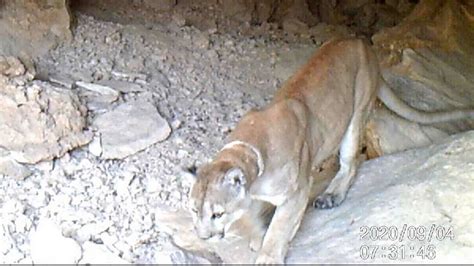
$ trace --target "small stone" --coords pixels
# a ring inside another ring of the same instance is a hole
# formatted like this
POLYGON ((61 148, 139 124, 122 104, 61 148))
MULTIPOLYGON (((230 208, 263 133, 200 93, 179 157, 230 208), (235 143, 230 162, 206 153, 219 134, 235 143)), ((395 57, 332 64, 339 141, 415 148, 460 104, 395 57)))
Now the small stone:
POLYGON ((24 66, 19 59, 10 56, 4 57, 6 56, 0 56, 0 74, 11 77, 21 76, 21 75, 25 74, 26 70, 24 66))
POLYGON ((171 243, 166 243, 161 251, 157 252, 154 256, 155 261, 151 263, 168 264, 211 264, 210 260, 205 259, 178 247, 171 243))
POLYGON ((199 48, 204 49, 208 49, 210 44, 209 37, 207 34, 201 33, 196 35, 193 38, 194 44, 199 48))
POLYGON ((17 216, 15 220, 15 228, 16 232, 23 232, 27 231, 31 228, 32 224, 32 221, 26 216, 22 214, 21 214, 17 216))
POLYGON ((148 180, 146 188, 147 192, 151 193, 155 193, 161 191, 162 186, 160 180, 159 180, 156 178, 150 178, 148 180))
POLYGON ((140 92, 146 91, 138 84, 126 81, 114 80, 102 80, 104 81, 100 81, 97 83, 114 89, 123 93, 140 92))
POLYGON ((141 80, 146 81, 148 77, 147 76, 146 74, 136 73, 127 73, 114 70, 113 71, 112 69, 111 74, 117 78, 120 78, 134 81, 138 79, 139 80, 141 80))
POLYGON ((170 81, 166 75, 159 71, 158 70, 155 74, 154 72, 154 78, 158 80, 158 82, 164 86, 164 87, 169 88, 171 84, 170 81))
POLYGON ((109 102, 113 102, 117 100, 120 94, 115 90, 109 87, 98 84, 78 81, 78 82, 74 83, 79 87, 86 90, 99 94, 103 96, 107 96, 106 99, 109 102))
POLYGON ((177 13, 174 13, 172 16, 172 20, 178 27, 182 27, 186 26, 187 22, 185 18, 185 16, 184 18, 181 14, 177 13))
POLYGON ((100 157, 102 154, 102 149, 101 140, 100 136, 98 137, 94 137, 94 139, 89 143, 88 148, 89 152, 94 155, 98 157, 100 157))
POLYGON ((22 180, 31 175, 32 173, 29 169, 29 168, 24 165, 19 163, 12 159, 8 157, 0 157, 0 174, 12 177, 18 180, 22 180))
POLYGON ((25 206, 19 201, 16 199, 7 199, 3 204, 3 206, 0 206, 1 213, 4 214, 8 214, 23 213, 24 209, 25 211, 25 206))
POLYGON ((58 84, 69 89, 72 89, 74 84, 74 80, 70 77, 66 75, 57 74, 53 74, 49 76, 48 77, 48 78, 50 82, 58 84))
POLYGON ((118 195, 124 198, 129 196, 130 194, 129 187, 128 189, 129 185, 126 181, 122 180, 120 180, 116 183, 115 188, 118 195))
POLYGON ((153 226, 153 220, 151 216, 151 215, 148 214, 143 217, 143 224, 144 228, 142 229, 146 230, 150 230, 153 226))
POLYGON ((176 130, 176 129, 181 128, 179 127, 183 124, 182 123, 180 120, 176 119, 171 122, 171 127, 176 130))
POLYGON ((88 241, 82 245, 83 251, 83 256, 79 263, 80 264, 108 264, 112 265, 123 264, 129 264, 131 263, 121 258, 117 255, 111 252, 105 245, 101 244, 96 244, 92 242, 88 241))
POLYGON ((181 194, 178 190, 173 190, 170 194, 170 198, 174 200, 172 201, 176 201, 176 202, 181 200, 182 195, 181 194))
POLYGON ((35 167, 37 169, 43 172, 51 172, 54 168, 54 162, 51 160, 47 161, 42 161, 36 164, 35 167))
POLYGON ((39 223, 35 231, 30 234, 30 249, 31 257, 35 265, 36 264, 76 264, 82 255, 81 247, 72 239, 64 237, 59 227, 53 222, 47 219, 42 219, 39 223))
POLYGON ((181 159, 182 159, 188 156, 190 154, 185 150, 179 149, 177 152, 177 157, 181 159))
POLYGON ((143 100, 139 100, 126 103, 120 105, 112 111, 97 116, 93 123, 100 134, 102 150, 101 157, 105 159, 122 159, 128 156, 144 149, 151 145, 167 138, 171 132, 171 128, 165 119, 161 117, 153 105, 143 100))
POLYGON ((94 222, 86 224, 76 231, 77 239, 79 241, 84 242, 90 240, 92 236, 97 237, 99 236, 99 234, 105 231, 111 226, 113 225, 113 223, 109 221, 105 221, 97 223, 94 222))

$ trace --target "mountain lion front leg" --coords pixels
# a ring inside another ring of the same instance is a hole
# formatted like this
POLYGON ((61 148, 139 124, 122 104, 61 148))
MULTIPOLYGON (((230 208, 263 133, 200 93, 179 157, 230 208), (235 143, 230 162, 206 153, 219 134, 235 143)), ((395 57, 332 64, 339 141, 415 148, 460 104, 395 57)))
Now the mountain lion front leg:
POLYGON ((306 147, 304 147, 298 173, 296 173, 297 177, 295 181, 298 182, 298 186, 297 190, 287 197, 285 201, 277 207, 273 216, 270 224, 264 237, 262 247, 259 252, 255 264, 283 264, 288 250, 289 244, 295 235, 299 227, 309 201, 311 182, 309 179, 309 164, 307 151, 306 147))
POLYGON ((304 213, 309 200, 309 189, 304 187, 304 190, 297 191, 292 196, 288 198, 286 202, 276 208, 276 210, 269 227, 265 235, 262 246, 255 263, 258 264, 283 264, 288 248, 290 241, 291 241, 300 225, 304 213))

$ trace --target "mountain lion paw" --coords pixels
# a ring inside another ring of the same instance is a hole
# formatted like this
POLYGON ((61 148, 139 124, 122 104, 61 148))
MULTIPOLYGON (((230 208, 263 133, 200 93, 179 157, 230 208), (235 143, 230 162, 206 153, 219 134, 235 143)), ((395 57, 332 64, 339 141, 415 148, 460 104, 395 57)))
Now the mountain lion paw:
POLYGON ((328 209, 339 206, 343 201, 344 197, 338 194, 328 193, 323 193, 323 194, 317 197, 313 204, 314 207, 318 209, 328 209))

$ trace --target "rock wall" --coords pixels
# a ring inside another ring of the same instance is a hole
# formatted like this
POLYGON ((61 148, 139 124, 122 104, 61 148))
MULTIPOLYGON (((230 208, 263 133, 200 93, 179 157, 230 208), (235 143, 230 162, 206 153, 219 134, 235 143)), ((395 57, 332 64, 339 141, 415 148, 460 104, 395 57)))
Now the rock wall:
POLYGON ((25 57, 30 56, 35 57, 45 52, 56 45, 60 42, 70 39, 72 37, 70 32, 71 18, 68 8, 68 0, 41 1, 29 0, 13 0, 11 1, 0 1, 0 40, 0 54, 12 55, 25 57))
POLYGON ((97 1, 89 0, 78 0, 73 2, 73 7, 86 12, 96 7, 95 15, 114 19, 130 12, 130 9, 138 9, 143 8, 150 9, 157 13, 157 17, 169 18, 160 21, 178 20, 186 24, 205 30, 217 28, 226 31, 239 28, 241 24, 250 25, 273 25, 289 33, 308 34, 308 30, 320 23, 335 25, 343 25, 353 28, 357 33, 370 36, 381 28, 393 26, 400 22, 402 18, 408 14, 415 5, 411 0, 394 0, 382 2, 374 0, 342 0, 338 1, 328 0, 311 1, 307 0, 282 0, 278 1, 268 0, 207 0, 203 1, 181 0, 170 0, 152 1, 144 0, 126 1, 120 0, 116 1, 106 0, 97 1), (123 10, 114 16, 112 9, 123 10))
MULTIPOLYGON (((472 59, 474 55, 474 22, 471 17, 474 12, 474 6, 471 2, 459 1, 448 1, 426 0, 418 4, 411 14, 405 18, 403 22, 395 27, 382 30, 373 37, 374 46, 377 50, 381 63, 384 67, 384 76, 387 82, 399 96, 404 101, 415 108, 429 112, 436 111, 473 108, 474 90, 474 63, 472 59)), ((429 144, 450 134, 465 131, 474 128, 474 120, 464 120, 428 125, 421 125, 404 120, 386 110, 384 106, 379 107, 369 124, 368 136, 370 157, 374 157, 429 144)))

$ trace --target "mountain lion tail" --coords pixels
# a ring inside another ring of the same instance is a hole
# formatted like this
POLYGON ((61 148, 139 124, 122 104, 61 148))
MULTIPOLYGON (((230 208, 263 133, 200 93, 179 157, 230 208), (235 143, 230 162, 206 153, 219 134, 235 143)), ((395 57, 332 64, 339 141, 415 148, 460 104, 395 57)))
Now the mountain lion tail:
POLYGON ((467 119, 474 119, 474 109, 460 109, 448 111, 428 112, 418 110, 408 105, 399 98, 386 83, 382 79, 382 85, 378 92, 378 96, 381 101, 391 110, 400 116, 411 121, 416 122, 422 124, 428 124, 441 122, 445 122, 454 120, 467 119))

